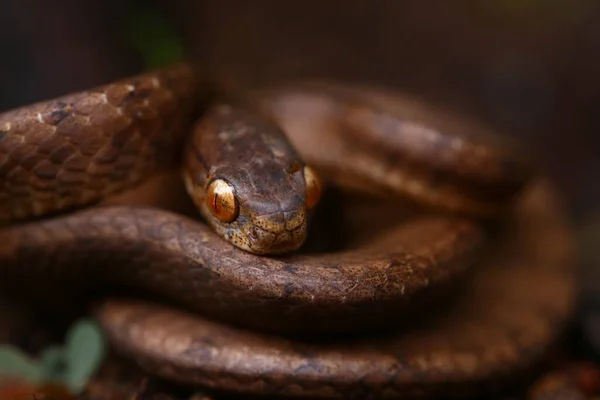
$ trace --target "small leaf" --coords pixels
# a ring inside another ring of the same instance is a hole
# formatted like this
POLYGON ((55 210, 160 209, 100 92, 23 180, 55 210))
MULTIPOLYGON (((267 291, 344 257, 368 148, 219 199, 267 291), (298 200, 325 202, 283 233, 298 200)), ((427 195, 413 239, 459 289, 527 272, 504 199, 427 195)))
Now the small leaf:
POLYGON ((40 381, 42 376, 42 370, 39 364, 19 349, 13 346, 2 346, 0 349, 0 376, 10 376, 24 380, 32 383, 36 383, 40 381))
POLYGON ((130 19, 126 28, 128 39, 131 45, 136 48, 144 59, 145 67, 149 69, 160 67, 183 60, 184 56, 183 48, 180 39, 174 26, 159 12, 152 7, 145 6, 136 6, 132 11, 130 19))
POLYGON ((66 354, 68 369, 65 375, 64 383, 76 393, 79 393, 85 386, 87 382, 100 365, 104 358, 105 354, 105 344, 101 329, 94 321, 88 320, 81 320, 73 325, 70 329, 67 335, 66 354))
POLYGON ((40 358, 42 372, 42 380, 45 382, 53 382, 57 383, 64 382, 65 380, 68 369, 68 363, 65 350, 59 346, 50 346, 45 349, 40 358))

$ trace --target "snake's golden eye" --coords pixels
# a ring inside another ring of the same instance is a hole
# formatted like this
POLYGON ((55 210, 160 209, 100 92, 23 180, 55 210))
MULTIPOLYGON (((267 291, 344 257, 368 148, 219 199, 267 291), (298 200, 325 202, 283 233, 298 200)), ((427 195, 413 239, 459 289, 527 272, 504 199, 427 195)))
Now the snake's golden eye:
POLYGON ((213 215, 221 221, 228 223, 233 221, 238 217, 239 207, 234 188, 229 183, 222 179, 216 179, 210 183, 207 192, 206 200, 208 208, 209 208, 213 215))
POLYGON ((304 174, 306 189, 306 197, 305 204, 308 209, 312 208, 319 202, 321 195, 322 190, 321 183, 317 175, 313 169, 308 166, 304 166, 304 174))

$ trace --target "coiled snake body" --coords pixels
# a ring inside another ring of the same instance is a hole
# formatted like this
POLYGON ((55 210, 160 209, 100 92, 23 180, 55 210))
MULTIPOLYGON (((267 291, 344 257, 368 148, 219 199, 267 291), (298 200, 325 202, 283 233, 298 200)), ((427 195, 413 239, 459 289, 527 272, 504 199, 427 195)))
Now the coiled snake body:
POLYGON ((152 374, 182 383, 247 394, 345 398, 387 398, 481 392, 536 362, 556 339, 569 314, 574 291, 568 245, 569 236, 550 194, 542 185, 526 188, 535 176, 518 150, 473 124, 462 121, 415 101, 373 89, 318 83, 291 86, 250 93, 245 101, 219 100, 199 112, 195 107, 198 99, 196 80, 190 65, 175 65, 80 93, 16 109, 0 115, 0 217, 6 224, 0 232, 0 263, 5 283, 26 285, 36 278, 52 291, 63 285, 84 290, 100 287, 113 287, 156 296, 153 300, 109 298, 93 309, 115 349, 152 374), (206 223, 178 211, 143 205, 98 203, 174 166, 181 169, 182 184, 206 223), (325 189, 338 186, 346 191, 328 213, 340 215, 347 226, 329 234, 348 238, 343 249, 306 253, 302 251, 325 189), (368 333, 378 330, 387 337, 339 338, 336 334, 368 333), (348 193, 367 193, 365 203, 352 209, 348 193), (481 221, 506 222, 499 237, 481 221), (335 339, 319 343, 299 341, 298 334, 335 339), (530 290, 533 281, 542 289, 530 290))

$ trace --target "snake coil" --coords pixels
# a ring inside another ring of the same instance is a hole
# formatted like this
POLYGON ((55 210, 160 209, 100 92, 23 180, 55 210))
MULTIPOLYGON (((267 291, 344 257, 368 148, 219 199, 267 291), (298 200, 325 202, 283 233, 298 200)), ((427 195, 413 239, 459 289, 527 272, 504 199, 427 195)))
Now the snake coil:
POLYGON ((298 83, 216 99, 198 111, 198 83, 191 65, 178 64, 88 90, 8 111, 0 115, 0 263, 3 291, 46 291, 71 297, 102 289, 103 299, 91 308, 115 350, 149 373, 181 384, 230 393, 303 398, 399 398, 481 394, 508 383, 545 357, 569 317, 575 292, 569 229, 552 187, 532 170, 527 156, 515 145, 476 124, 399 93, 373 88, 320 82, 298 83), (309 251, 313 235, 317 244, 335 242, 339 245, 309 251), (154 195, 140 194, 141 202, 131 201, 136 191, 153 190, 154 195))

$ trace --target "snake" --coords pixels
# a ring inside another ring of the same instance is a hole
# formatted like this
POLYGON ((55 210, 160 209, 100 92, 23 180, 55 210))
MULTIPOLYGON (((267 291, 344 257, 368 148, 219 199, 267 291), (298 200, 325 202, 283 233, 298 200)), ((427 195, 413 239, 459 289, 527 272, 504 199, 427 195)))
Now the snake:
POLYGON ((469 120, 402 93, 373 88, 314 81, 237 92, 205 90, 192 64, 179 63, 75 93, 0 113, 0 264, 5 292, 65 294, 72 299, 101 289, 102 297, 92 308, 113 347, 151 374, 184 384, 244 394, 314 398, 387 398, 438 395, 446 390, 481 390, 471 382, 496 382, 508 367, 513 376, 553 342, 568 317, 574 289, 566 250, 557 245, 542 258, 530 240, 561 236, 561 225, 552 221, 558 211, 537 215, 545 200, 525 213, 516 213, 536 176, 529 157, 518 145, 469 120), (148 204, 110 204, 110 199, 139 189, 166 170, 177 189, 158 189, 159 196, 185 195, 191 205, 189 213, 148 204), (325 241, 343 235, 346 246, 303 252, 313 235, 325 241), (391 332, 389 337, 373 338, 375 332, 424 328, 422 339, 391 332), (531 278, 546 287, 538 292, 514 289, 531 278), (506 242, 523 249, 494 253, 492 244, 506 242), (319 225, 321 218, 330 217, 346 226, 319 225), (451 324, 465 324, 463 335, 452 331, 451 324), (443 311, 457 297, 459 311, 443 311), (533 259, 524 270, 509 267, 533 259), (517 233, 497 234, 513 226, 519 226, 517 233))

